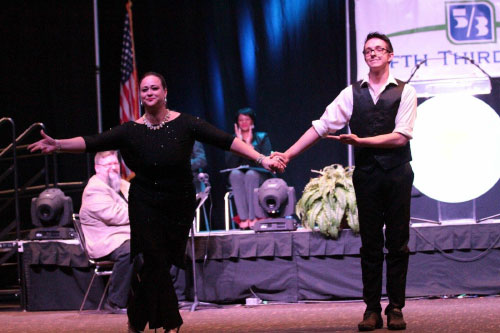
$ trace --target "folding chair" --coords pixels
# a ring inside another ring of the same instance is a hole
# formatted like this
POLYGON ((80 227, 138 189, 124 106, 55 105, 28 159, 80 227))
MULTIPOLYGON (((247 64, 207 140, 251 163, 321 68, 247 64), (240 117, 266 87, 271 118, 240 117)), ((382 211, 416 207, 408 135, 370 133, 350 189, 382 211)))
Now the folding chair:
MULTIPOLYGON (((90 265, 94 267, 94 272, 80 307, 79 312, 82 312, 86 302, 87 298, 92 286, 96 276, 110 276, 113 271, 114 261, 104 260, 95 259, 90 257, 86 247, 85 238, 82 228, 80 220, 78 214, 73 214, 73 223, 78 235, 80 242, 80 244, 87 257, 89 260, 90 265)), ((101 311, 102 304, 105 296, 109 288, 110 283, 111 279, 108 278, 98 306, 97 311, 101 311)))
MULTIPOLYGON (((231 226, 231 229, 236 229, 235 223, 233 219, 236 212, 234 199, 234 195, 232 191, 232 187, 228 185, 228 190, 224 196, 225 216, 225 230, 228 232, 231 226)), ((268 177, 275 177, 277 176, 268 171, 262 168, 250 168, 253 169, 257 169, 261 172, 267 173, 268 177)), ((227 169, 220 172, 228 172, 234 169, 227 169)), ((245 167, 248 168, 248 166, 245 167)))
POLYGON ((234 212, 234 197, 231 189, 229 189, 229 191, 224 195, 225 215, 225 231, 229 231, 231 224, 231 229, 236 229, 235 224, 233 219, 235 215, 234 212))
MULTIPOLYGON (((196 232, 200 232, 200 226, 202 217, 202 215, 205 223, 205 229, 206 231, 210 231, 209 215, 207 213, 206 205, 207 201, 204 200, 203 204, 202 205, 197 207, 195 216, 196 222, 196 232)), ((202 193, 206 192, 207 186, 207 185, 203 183, 202 182, 200 187, 201 191, 197 193, 197 199, 202 193)), ((209 188, 208 192, 208 194, 210 190, 209 188)))

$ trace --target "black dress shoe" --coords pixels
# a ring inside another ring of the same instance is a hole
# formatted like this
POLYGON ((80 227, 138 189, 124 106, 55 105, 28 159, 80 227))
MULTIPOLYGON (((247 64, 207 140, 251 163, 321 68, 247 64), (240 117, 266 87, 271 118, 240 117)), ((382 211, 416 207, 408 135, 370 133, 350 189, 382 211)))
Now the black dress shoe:
POLYGON ((402 312, 400 309, 395 308, 391 310, 386 313, 387 317, 387 325, 389 330, 405 330, 406 328, 406 323, 404 320, 402 312))
POLYGON ((127 314, 127 308, 121 308, 118 306, 108 302, 106 302, 105 304, 104 302, 103 308, 104 310, 114 314, 127 314))
POLYGON ((383 324, 383 322, 382 317, 380 313, 372 312, 368 312, 364 314, 363 319, 359 324, 358 322, 358 330, 361 331, 373 331, 373 330, 382 328, 383 324))

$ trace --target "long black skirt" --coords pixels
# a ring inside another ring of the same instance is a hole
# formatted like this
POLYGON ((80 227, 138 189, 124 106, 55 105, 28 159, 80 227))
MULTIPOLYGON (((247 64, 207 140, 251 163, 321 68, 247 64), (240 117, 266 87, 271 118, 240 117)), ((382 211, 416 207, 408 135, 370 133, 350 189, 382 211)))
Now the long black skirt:
POLYGON ((133 184, 130 189, 129 198, 129 213, 131 225, 131 250, 132 258, 142 252, 144 263, 139 273, 140 281, 132 292, 132 296, 129 302, 128 315, 130 323, 137 329, 143 329, 148 322, 151 329, 162 327, 169 329, 180 326, 183 322, 178 310, 177 299, 170 274, 170 269, 172 264, 185 269, 185 257, 187 241, 194 217, 196 204, 194 190, 192 183, 181 189, 176 189, 176 194, 148 191, 133 184))

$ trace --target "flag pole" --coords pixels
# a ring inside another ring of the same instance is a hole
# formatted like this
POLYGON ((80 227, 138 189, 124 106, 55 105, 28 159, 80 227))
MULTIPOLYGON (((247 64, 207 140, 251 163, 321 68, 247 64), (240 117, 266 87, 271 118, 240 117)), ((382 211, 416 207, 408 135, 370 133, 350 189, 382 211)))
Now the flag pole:
MULTIPOLYGON (((137 85, 138 83, 137 66, 135 52, 135 45, 133 29, 132 10, 132 0, 128 0, 126 7, 129 15, 130 33, 131 37, 131 41, 133 53, 133 70, 132 75, 137 85)), ((138 101, 136 101, 134 107, 133 112, 135 119, 133 120, 139 119, 137 118, 141 116, 141 110, 139 106, 138 108, 138 101)))
POLYGON ((98 0, 93 0, 94 24, 94 34, 95 56, 95 69, 96 85, 97 107, 97 112, 98 132, 101 133, 103 125, 102 124, 102 114, 101 93, 100 70, 100 59, 99 38, 98 15, 98 0))
MULTIPOLYGON (((350 5, 349 4, 350 0, 345 0, 345 6, 346 28, 346 56, 347 78, 347 86, 351 85, 352 81, 351 74, 351 52, 350 29, 350 17, 349 13, 350 9, 350 5)), ((348 162, 348 166, 352 168, 353 162, 353 148, 351 145, 347 145, 348 153, 347 151, 348 162)), ((347 130, 350 135, 351 132, 349 126, 347 130)))

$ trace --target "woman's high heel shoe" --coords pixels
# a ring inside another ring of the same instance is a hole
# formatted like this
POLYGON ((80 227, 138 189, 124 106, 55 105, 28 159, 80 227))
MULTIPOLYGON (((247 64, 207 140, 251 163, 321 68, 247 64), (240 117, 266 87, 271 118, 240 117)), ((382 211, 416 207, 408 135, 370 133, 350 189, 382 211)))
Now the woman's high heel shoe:
POLYGON ((258 220, 257 218, 254 219, 249 222, 249 228, 252 229, 253 229, 255 224, 258 220))
POLYGON ((130 322, 128 322, 128 333, 142 333, 143 331, 137 329, 130 324, 130 322))
POLYGON ((240 229, 242 229, 243 230, 248 228, 249 226, 249 220, 244 220, 246 221, 241 221, 239 225, 240 229))

